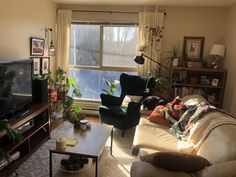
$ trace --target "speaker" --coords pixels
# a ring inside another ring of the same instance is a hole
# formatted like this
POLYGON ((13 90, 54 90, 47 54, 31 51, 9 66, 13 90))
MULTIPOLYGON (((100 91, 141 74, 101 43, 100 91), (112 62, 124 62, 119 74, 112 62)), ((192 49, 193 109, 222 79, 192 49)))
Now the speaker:
POLYGON ((48 103, 48 84, 47 79, 43 79, 37 80, 34 79, 32 83, 32 94, 33 102, 36 103, 48 103))

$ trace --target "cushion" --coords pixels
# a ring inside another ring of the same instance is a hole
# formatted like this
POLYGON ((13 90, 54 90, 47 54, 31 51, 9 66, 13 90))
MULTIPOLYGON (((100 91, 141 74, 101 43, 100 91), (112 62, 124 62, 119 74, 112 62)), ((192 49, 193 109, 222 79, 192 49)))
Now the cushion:
POLYGON ((148 162, 154 165, 155 166, 168 170, 173 171, 195 172, 196 172, 210 165, 209 161, 206 159, 200 156, 187 154, 176 152, 157 152, 152 154, 151 154, 140 157, 141 160, 144 161, 148 162))
POLYGON ((166 105, 167 109, 167 113, 173 118, 178 121, 179 119, 187 109, 187 107, 182 101, 179 97, 178 95, 175 99, 166 105))
POLYGON ((160 105, 156 107, 149 117, 148 116, 149 121, 160 124, 160 125, 169 126, 169 124, 168 120, 165 119, 165 106, 161 105, 160 105))
POLYGON ((126 95, 122 103, 123 108, 124 107, 128 107, 129 102, 140 102, 140 101, 142 97, 142 96, 128 95, 126 95))
POLYGON ((151 110, 145 109, 143 105, 140 107, 140 113, 141 115, 145 115, 150 116, 153 110, 151 110))
POLYGON ((187 107, 188 106, 196 105, 202 102, 207 103, 208 103, 206 99, 200 95, 194 94, 196 95, 187 95, 181 98, 181 99, 187 107))
POLYGON ((166 101, 160 98, 161 97, 153 96, 150 96, 146 97, 143 101, 144 110, 145 109, 150 110, 154 110, 157 105, 166 105, 166 101))

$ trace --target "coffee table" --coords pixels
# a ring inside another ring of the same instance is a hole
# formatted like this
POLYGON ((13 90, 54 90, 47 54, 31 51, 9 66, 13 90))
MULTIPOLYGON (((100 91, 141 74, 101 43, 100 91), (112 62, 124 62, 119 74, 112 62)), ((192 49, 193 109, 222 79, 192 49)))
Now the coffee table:
POLYGON ((74 130, 74 128, 73 127, 63 134, 63 137, 74 138, 78 139, 78 143, 74 146, 67 146, 66 150, 57 150, 56 147, 56 142, 54 143, 55 145, 53 148, 49 149, 49 176, 52 177, 52 157, 53 153, 57 154, 72 155, 80 155, 88 158, 92 158, 95 162, 95 177, 99 177, 99 159, 101 155, 109 136, 111 136, 110 153, 112 155, 113 132, 113 127, 109 125, 101 124, 91 124, 91 129, 85 130, 74 130))

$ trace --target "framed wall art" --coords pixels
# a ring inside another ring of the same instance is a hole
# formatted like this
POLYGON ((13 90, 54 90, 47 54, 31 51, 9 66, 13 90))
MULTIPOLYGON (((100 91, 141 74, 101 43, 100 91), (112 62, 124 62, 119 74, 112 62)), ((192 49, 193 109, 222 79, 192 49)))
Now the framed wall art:
POLYGON ((32 58, 33 60, 33 74, 35 75, 40 74, 40 66, 41 68, 40 60, 41 62, 40 58, 32 58))
POLYGON ((219 80, 217 79, 212 79, 212 86, 218 86, 219 80))
POLYGON ((183 55, 184 59, 186 59, 190 61, 201 61, 203 57, 204 41, 205 38, 203 37, 184 37, 183 50, 183 55))
POLYGON ((31 37, 30 40, 30 56, 43 56, 44 54, 44 48, 45 40, 40 38, 31 37))
POLYGON ((41 74, 48 74, 50 70, 50 58, 48 57, 42 57, 41 60, 41 74))

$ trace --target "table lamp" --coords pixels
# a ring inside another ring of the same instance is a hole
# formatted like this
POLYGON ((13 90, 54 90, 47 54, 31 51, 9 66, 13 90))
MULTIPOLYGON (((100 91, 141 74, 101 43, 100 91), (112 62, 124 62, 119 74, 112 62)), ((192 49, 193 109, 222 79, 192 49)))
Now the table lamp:
POLYGON ((225 52, 225 46, 221 44, 214 44, 212 47, 211 51, 210 51, 209 55, 213 55, 215 57, 215 61, 216 65, 215 64, 214 68, 219 68, 219 61, 224 58, 225 52))

